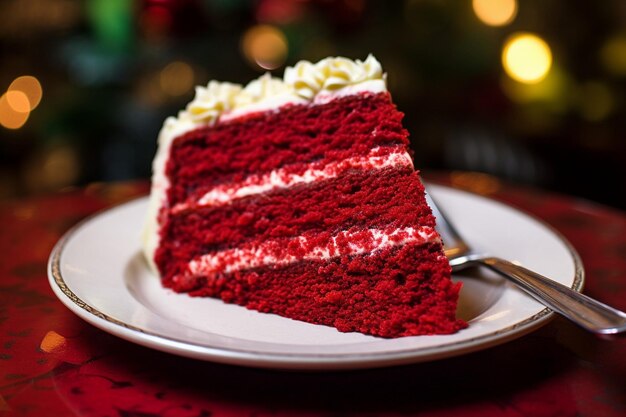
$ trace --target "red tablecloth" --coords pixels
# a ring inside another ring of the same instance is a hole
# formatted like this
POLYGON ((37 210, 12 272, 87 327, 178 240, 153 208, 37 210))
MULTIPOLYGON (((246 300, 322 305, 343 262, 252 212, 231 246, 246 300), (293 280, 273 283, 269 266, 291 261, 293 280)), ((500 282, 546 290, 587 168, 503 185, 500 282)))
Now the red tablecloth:
MULTIPOLYGON (((46 278, 46 263, 52 247, 65 231, 85 216, 148 192, 146 183, 97 185, 53 195, 0 204, 0 415, 62 416, 67 415, 139 417, 158 416, 283 416, 398 415, 441 416, 626 416, 626 338, 614 341, 599 340, 559 317, 538 331, 506 344, 451 359, 384 369, 315 373, 286 372, 243 368, 185 359, 134 345, 90 326, 72 314, 54 297, 46 278)), ((559 230, 578 249, 586 269, 586 293, 626 311, 626 214, 581 200, 502 184, 496 180, 446 173, 435 178, 459 187, 470 187, 538 216, 559 230)))

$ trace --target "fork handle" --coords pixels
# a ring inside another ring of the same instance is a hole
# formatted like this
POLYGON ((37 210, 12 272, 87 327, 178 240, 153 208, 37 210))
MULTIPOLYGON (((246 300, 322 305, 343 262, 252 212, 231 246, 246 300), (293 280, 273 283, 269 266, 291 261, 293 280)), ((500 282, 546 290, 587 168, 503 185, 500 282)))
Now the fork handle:
POLYGON ((626 314, 565 286, 528 269, 496 257, 485 257, 474 261, 485 266, 517 284, 524 290, 544 305, 557 312, 584 328, 599 335, 608 336, 626 333, 626 314))

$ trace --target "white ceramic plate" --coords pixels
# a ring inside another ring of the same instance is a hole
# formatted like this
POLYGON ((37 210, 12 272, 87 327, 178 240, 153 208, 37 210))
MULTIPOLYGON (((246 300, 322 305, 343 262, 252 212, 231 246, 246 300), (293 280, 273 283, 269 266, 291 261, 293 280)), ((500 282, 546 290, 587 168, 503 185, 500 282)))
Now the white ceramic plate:
MULTIPOLYGON (((73 312, 88 322, 110 333, 135 343, 175 354, 204 360, 259 367, 301 369, 338 369, 374 367, 438 359, 481 349, 518 337, 545 323, 553 314, 531 298, 494 275, 470 273, 455 275, 454 279, 464 283, 459 302, 459 315, 469 322, 469 327, 453 335, 409 337, 388 340, 355 333, 341 333, 330 327, 309 324, 226 304, 216 299, 190 297, 162 288, 158 278, 151 273, 141 254, 140 233, 148 199, 141 198, 106 211, 84 221, 66 234, 52 252, 48 266, 50 284, 58 298, 73 312)), ((429 190, 471 244, 506 259, 514 260, 565 285, 580 291, 583 283, 583 269, 578 256, 569 244, 546 225, 506 205, 475 195, 445 187, 430 185, 429 190)))

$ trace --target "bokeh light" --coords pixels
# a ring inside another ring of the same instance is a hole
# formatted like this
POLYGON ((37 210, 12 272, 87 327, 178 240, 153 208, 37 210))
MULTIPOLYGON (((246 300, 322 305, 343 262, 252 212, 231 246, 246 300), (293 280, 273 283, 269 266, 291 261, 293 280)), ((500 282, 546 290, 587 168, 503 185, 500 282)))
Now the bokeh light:
POLYGON ((8 92, 17 91, 22 92, 27 97, 29 104, 29 110, 31 111, 37 107, 41 100, 42 96, 42 87, 38 79, 34 77, 29 75, 25 75, 17 78, 11 83, 8 89, 8 92))
POLYGON ((76 150, 71 146, 67 144, 59 144, 44 149, 33 155, 26 162, 23 168, 23 178, 26 188, 33 192, 39 192, 47 190, 58 189, 75 183, 80 174, 80 158, 76 150))
POLYGON ((281 25, 291 24, 302 18, 305 12, 306 3, 304 1, 284 0, 263 0, 258 2, 258 5, 256 9, 256 18, 258 22, 267 23, 283 24, 281 25))
POLYGON ((43 161, 42 172, 45 184, 50 188, 55 188, 72 184, 77 179, 79 172, 79 159, 75 150, 71 146, 64 145, 53 149, 46 153, 43 161))
POLYGON ((564 113, 572 106, 572 93, 575 89, 575 84, 570 75, 563 69, 554 64, 547 76, 539 82, 531 84, 521 83, 507 76, 503 75, 501 81, 501 86, 504 93, 511 101, 521 105, 532 105, 540 102, 544 105, 543 109, 548 110, 552 113, 564 113))
POLYGON ((134 21, 135 3, 125 0, 91 0, 85 3, 85 11, 88 18, 90 26, 99 43, 110 51, 126 51, 131 47, 134 34, 133 21, 134 21))
POLYGON ((141 14, 140 16, 139 25, 143 34, 148 40, 157 41, 165 37, 172 27, 174 18, 171 10, 165 5, 154 2, 149 4, 141 14))
POLYGON ((284 64, 287 56, 288 49, 287 40, 282 31, 275 27, 270 25, 257 25, 247 30, 244 34, 241 42, 242 52, 249 62, 261 68, 269 70, 275 69, 284 64))
POLYGON ((507 74, 516 81, 529 84, 533 84, 541 81, 546 77, 552 65, 552 54, 550 48, 546 42, 536 35, 528 33, 518 33, 511 36, 505 43, 502 54, 502 63, 507 74))
POLYGON ((24 92, 17 90, 10 90, 5 93, 7 103, 14 111, 22 113, 28 113, 31 109, 30 102, 27 96, 24 92))
POLYGON ((517 0, 472 0, 472 6, 475 14, 482 22, 490 26, 502 26, 510 23, 513 21, 517 14, 518 7, 517 0))
POLYGON ((495 193, 501 188, 502 184, 496 177, 486 174, 478 172, 451 172, 450 177, 452 184, 456 187, 484 195, 489 195, 495 193))
POLYGON ((605 69, 612 74, 622 76, 626 76, 626 34, 621 35, 610 38, 600 49, 600 59, 605 69))
POLYGON ((181 96, 192 90, 194 83, 194 70, 189 64, 180 61, 176 61, 167 65, 160 73, 159 82, 161 88, 165 94, 172 96, 181 96))
POLYGON ((29 116, 30 112, 26 111, 26 112, 17 111, 9 104, 9 100, 7 99, 7 95, 5 92, 0 98, 0 123, 4 128, 11 129, 18 129, 22 127, 26 122, 29 116))

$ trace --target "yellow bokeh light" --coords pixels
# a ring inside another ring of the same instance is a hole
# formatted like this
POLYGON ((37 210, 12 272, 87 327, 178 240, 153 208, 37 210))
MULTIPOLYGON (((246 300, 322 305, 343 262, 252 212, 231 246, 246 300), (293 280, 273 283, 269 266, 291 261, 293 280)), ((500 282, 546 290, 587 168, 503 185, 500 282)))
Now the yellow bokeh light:
POLYGON ((600 58, 602 63, 606 70, 615 75, 622 76, 626 76, 626 34, 613 37, 606 42, 600 50, 600 58))
POLYGON ((187 63, 179 61, 175 61, 167 65, 160 73, 159 82, 161 89, 167 94, 171 96, 180 96, 190 91, 194 85, 194 72, 192 67, 187 63))
POLYGON ((243 54, 251 63, 255 64, 264 69, 272 70, 277 68, 284 64, 287 56, 288 49, 287 40, 284 34, 278 28, 268 25, 258 25, 251 28, 244 33, 241 44, 243 54))
POLYGON ((505 43, 502 54, 502 62, 505 70, 508 75, 515 80, 522 83, 531 84, 538 83, 546 77, 552 65, 552 54, 550 48, 546 42, 536 35, 528 33, 518 33, 511 36, 505 43))
POLYGON ((22 113, 28 113, 31 109, 29 100, 27 96, 24 92, 17 90, 10 90, 5 93, 7 103, 14 111, 22 113))
POLYGON ((575 88, 574 82, 566 71, 562 69, 557 65, 553 65, 547 76, 539 82, 531 84, 520 83, 503 74, 501 78, 500 83, 503 92, 510 100, 524 106, 531 105, 525 108, 531 108, 535 105, 539 104, 542 109, 552 114, 561 114, 567 112, 572 105, 572 92, 575 88))
POLYGON ((25 112, 15 111, 7 99, 7 94, 3 94, 0 98, 0 125, 8 129, 18 129, 22 127, 26 122, 29 116, 30 112, 25 112))
POLYGON ((25 76, 21 76, 15 79, 8 88, 8 92, 14 91, 18 91, 23 93, 28 98, 30 110, 35 109, 39 104, 42 97, 42 88, 40 83, 37 78, 32 76, 26 75, 25 76))
POLYGON ((518 7, 517 0, 472 0, 472 7, 477 17, 484 23, 491 26, 502 26, 510 23, 513 21, 517 14, 518 7))

